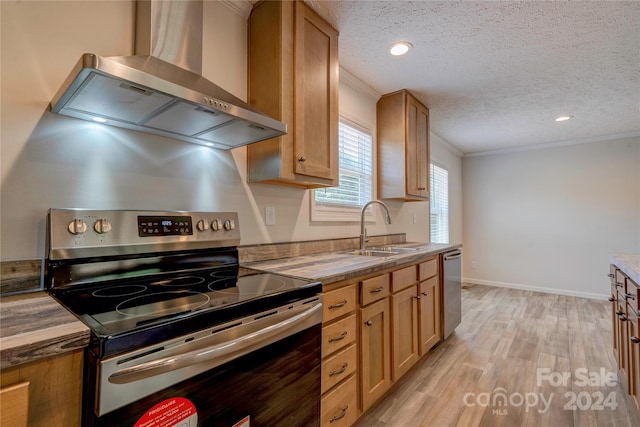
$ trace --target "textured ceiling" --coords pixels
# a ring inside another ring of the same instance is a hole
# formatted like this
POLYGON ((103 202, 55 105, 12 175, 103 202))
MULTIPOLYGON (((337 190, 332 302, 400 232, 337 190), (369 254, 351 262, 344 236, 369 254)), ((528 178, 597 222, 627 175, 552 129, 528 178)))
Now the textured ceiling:
POLYGON ((567 143, 640 135, 640 2, 598 1, 553 2, 379 1, 334 1, 308 0, 307 2, 339 30, 339 58, 341 66, 382 94, 407 87, 430 109, 432 131, 465 154, 524 147, 539 144, 567 143), (415 47, 403 57, 391 57, 387 49, 395 41, 409 41, 415 47), (553 119, 561 115, 574 115, 573 120, 557 123, 553 119))

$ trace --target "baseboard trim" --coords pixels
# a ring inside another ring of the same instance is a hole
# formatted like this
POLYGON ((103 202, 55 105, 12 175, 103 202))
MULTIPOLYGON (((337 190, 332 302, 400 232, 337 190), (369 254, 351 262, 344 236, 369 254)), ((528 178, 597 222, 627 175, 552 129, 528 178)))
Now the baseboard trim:
POLYGON ((535 286, 492 281, 472 278, 463 278, 463 283, 467 283, 499 287, 516 289, 561 295, 577 297, 599 300, 608 300, 610 295, 606 294, 597 294, 593 293, 572 291, 563 289, 549 288, 535 286))

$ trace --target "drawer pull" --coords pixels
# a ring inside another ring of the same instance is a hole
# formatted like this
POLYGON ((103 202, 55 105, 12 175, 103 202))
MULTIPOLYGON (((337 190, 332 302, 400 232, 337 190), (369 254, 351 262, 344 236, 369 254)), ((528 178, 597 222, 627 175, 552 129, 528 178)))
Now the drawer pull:
POLYGON ((623 315, 625 313, 622 311, 616 311, 615 314, 619 316, 623 315))
POLYGON ((606 275, 608 276, 606 277, 613 278, 614 278, 614 274, 610 273, 606 275))
POLYGON ((345 362, 340 369, 333 371, 332 370, 329 374, 330 377, 344 373, 348 366, 348 364, 349 363, 345 362))
POLYGON ((609 297, 608 300, 610 302, 615 302, 616 300, 615 298, 611 297, 609 297))
POLYGON ((422 191, 426 190, 426 187, 418 187, 417 189, 420 191, 422 191))
POLYGON ((347 303, 347 300, 344 300, 339 303, 334 304, 329 306, 329 309, 332 309, 344 307, 347 303))
POLYGON ((372 289, 369 291, 371 294, 378 293, 382 292, 384 288, 385 287, 380 286, 380 287, 373 289, 372 289))
POLYGON ((640 338, 639 338, 635 336, 631 336, 630 339, 631 342, 636 344, 640 343, 640 338))
POLYGON ((628 318, 627 317, 623 315, 619 315, 618 317, 620 321, 624 321, 623 322, 628 320, 628 318))
POLYGON ((366 324, 364 325, 371 326, 373 325, 373 322, 370 320, 368 320, 364 322, 366 324))
POLYGON ((330 343, 340 341, 344 339, 347 335, 347 331, 344 331, 340 336, 334 337, 333 337, 328 340, 330 343))
POLYGON ((625 299, 628 299, 635 300, 635 296, 633 294, 627 293, 625 295, 625 299))
POLYGON ((428 292, 423 292, 421 293, 423 296, 427 296, 428 294, 428 292))
POLYGON ((306 161, 306 157, 304 156, 300 156, 299 158, 298 156, 298 161, 300 162, 304 162, 306 161))
POLYGON ((618 287, 622 288, 623 286, 623 284, 619 282, 617 282, 615 283, 616 287, 618 287))
POLYGON ((413 296, 411 297, 417 300, 420 300, 421 297, 419 296, 413 296))
POLYGON ((344 406, 340 414, 335 416, 330 419, 330 423, 332 423, 341 419, 345 417, 348 409, 348 405, 346 406, 344 406))

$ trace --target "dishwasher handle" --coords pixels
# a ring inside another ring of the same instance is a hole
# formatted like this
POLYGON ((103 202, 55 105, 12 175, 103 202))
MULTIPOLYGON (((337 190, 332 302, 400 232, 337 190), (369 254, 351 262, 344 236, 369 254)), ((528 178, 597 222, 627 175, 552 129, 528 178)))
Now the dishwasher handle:
POLYGON ((454 251, 446 253, 443 256, 444 261, 448 261, 457 259, 461 258, 462 254, 462 252, 458 250, 459 251, 454 251))
POLYGON ((269 340, 274 342, 282 336, 287 334, 289 329, 303 322, 320 310, 322 310, 322 303, 318 303, 303 312, 272 325, 232 340, 209 347, 201 348, 184 353, 154 360, 116 371, 107 378, 109 382, 115 384, 125 384, 155 376, 164 373, 177 370, 192 365, 207 362, 235 353, 241 352, 247 348, 269 340))

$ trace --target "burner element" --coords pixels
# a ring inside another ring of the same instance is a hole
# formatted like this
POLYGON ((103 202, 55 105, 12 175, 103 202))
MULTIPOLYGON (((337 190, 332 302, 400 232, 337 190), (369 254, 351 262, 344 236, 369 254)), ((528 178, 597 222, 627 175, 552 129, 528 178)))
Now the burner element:
POLYGON ((92 295, 96 297, 120 297, 134 295, 139 294, 145 291, 147 287, 143 285, 122 285, 118 286, 113 286, 102 288, 92 292, 92 295))
POLYGON ((206 305, 210 300, 210 296, 198 292, 186 291, 171 291, 139 296, 129 299, 117 305, 116 310, 120 314, 133 317, 148 316, 158 316, 165 317, 169 315, 190 312, 206 305))

